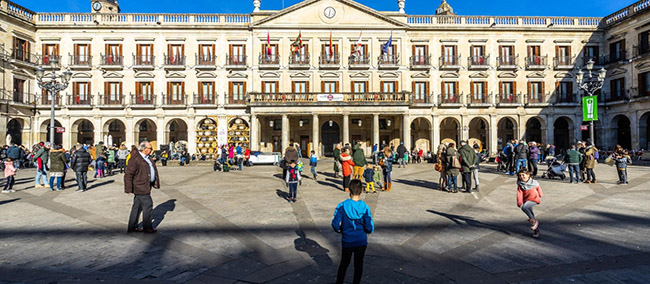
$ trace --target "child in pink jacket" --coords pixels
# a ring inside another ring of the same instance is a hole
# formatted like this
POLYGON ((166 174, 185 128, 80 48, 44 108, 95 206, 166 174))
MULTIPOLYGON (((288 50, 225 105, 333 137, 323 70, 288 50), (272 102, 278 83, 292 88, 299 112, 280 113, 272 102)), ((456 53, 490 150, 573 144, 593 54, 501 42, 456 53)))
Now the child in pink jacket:
POLYGON ((519 171, 518 175, 517 206, 521 208, 524 213, 528 216, 532 231, 534 232, 533 237, 539 237, 539 221, 534 217, 533 206, 537 205, 541 203, 542 191, 538 182, 534 180, 526 169, 519 171))
POLYGON ((8 158, 7 158, 4 163, 5 167, 4 173, 5 177, 7 180, 4 188, 1 193, 5 193, 14 192, 16 191, 12 189, 15 183, 15 179, 16 169, 14 166, 14 163, 12 159, 8 158))

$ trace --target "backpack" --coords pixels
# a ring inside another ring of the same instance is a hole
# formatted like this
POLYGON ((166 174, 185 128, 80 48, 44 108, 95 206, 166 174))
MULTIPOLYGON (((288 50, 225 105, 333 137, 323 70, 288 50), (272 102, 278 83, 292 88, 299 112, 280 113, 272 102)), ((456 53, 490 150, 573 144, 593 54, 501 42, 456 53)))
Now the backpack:
POLYGON ((594 155, 593 155, 595 160, 599 160, 599 152, 598 151, 594 151, 594 155))

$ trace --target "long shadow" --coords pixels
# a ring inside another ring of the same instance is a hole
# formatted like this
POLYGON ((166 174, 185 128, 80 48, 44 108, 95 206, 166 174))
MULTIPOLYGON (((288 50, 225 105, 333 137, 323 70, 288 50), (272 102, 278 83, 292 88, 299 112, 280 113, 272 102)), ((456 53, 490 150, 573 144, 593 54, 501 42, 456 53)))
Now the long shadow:
POLYGON ((315 241, 306 237, 306 234, 300 230, 296 230, 295 232, 299 237, 294 240, 294 246, 296 250, 308 253, 310 257, 314 260, 319 267, 326 267, 330 266, 334 264, 332 260, 327 253, 330 251, 320 245, 315 241))
POLYGON ((326 172, 318 172, 318 174, 326 176, 331 178, 335 178, 335 174, 334 173, 326 172))
POLYGON ((276 189, 276 192, 277 196, 285 200, 286 201, 290 200, 289 199, 289 193, 281 190, 280 189, 276 189))
POLYGON ((20 198, 14 198, 16 199, 4 200, 0 201, 0 205, 6 204, 20 200, 20 198))
POLYGON ((165 202, 160 204, 153 209, 153 211, 152 216, 154 220, 153 223, 153 227, 155 228, 159 226, 162 222, 164 220, 165 216, 168 212, 174 211, 176 204, 175 204, 177 200, 175 199, 170 199, 165 202))
MULTIPOLYGON (((97 183, 95 183, 96 179, 95 181, 93 181, 92 185, 88 186, 87 191, 100 187, 104 185, 110 184, 115 182, 114 180, 110 180, 104 181, 97 183)), ((90 181, 89 184, 91 183, 90 181)))
POLYGON ((420 180, 413 180, 395 179, 394 182, 403 184, 417 187, 421 187, 431 189, 436 189, 436 190, 440 189, 440 187, 438 183, 430 182, 432 181, 420 180))
POLYGON ((340 188, 340 183, 329 182, 320 180, 316 181, 319 185, 321 185, 331 187, 338 190, 342 190, 341 186, 340 188))
POLYGON ((282 181, 282 174, 275 174, 272 176, 278 179, 281 179, 282 181))
POLYGON ((505 229, 492 225, 486 224, 476 220, 472 217, 450 214, 433 210, 428 210, 426 211, 446 218, 450 220, 458 225, 463 225, 463 221, 467 225, 475 227, 479 227, 501 232, 502 233, 508 235, 512 234, 505 229))

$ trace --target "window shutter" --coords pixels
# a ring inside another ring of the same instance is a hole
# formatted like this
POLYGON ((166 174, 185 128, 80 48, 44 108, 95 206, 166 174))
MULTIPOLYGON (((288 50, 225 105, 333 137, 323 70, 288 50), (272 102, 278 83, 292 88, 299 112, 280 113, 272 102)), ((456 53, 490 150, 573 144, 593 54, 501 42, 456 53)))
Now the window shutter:
POLYGON ((122 56, 123 52, 123 48, 122 50, 123 45, 121 44, 119 44, 119 54, 117 54, 118 58, 120 56, 122 56))
POLYGON ((429 92, 429 82, 427 82, 429 81, 425 82, 425 96, 428 96, 429 92))
POLYGON ((416 91, 416 82, 412 82, 412 92, 415 93, 416 91))
POLYGON ((541 82, 539 83, 541 86, 541 94, 542 96, 545 95, 545 82, 541 82))
POLYGON ((488 87, 487 89, 488 85, 487 87, 488 83, 487 82, 483 82, 483 95, 486 96, 487 96, 488 92, 487 94, 488 87))
POLYGON ((499 84, 499 94, 503 94, 503 85, 507 83, 501 82, 499 84))
POLYGON ((324 93, 325 91, 325 82, 323 81, 321 81, 321 92, 324 93))
POLYGON ((441 82, 441 90, 440 88, 441 95, 442 95, 447 93, 445 89, 445 82, 443 82, 445 81, 441 82))
POLYGON ((59 54, 59 44, 56 44, 55 47, 55 52, 54 50, 55 54, 54 55, 58 56, 59 54))
POLYGON ((528 82, 528 93, 529 97, 531 95, 532 83, 533 82, 528 82))
POLYGON ((516 82, 512 82, 512 93, 515 94, 516 94, 516 84, 517 84, 516 82))
POLYGON ((455 91, 455 95, 458 95, 459 93, 459 87, 458 89, 459 85, 459 82, 454 82, 455 91))
POLYGON ((384 81, 381 81, 380 84, 380 92, 383 93, 384 93, 384 81))
POLYGON ((474 92, 475 84, 478 84, 475 82, 471 82, 470 85, 470 94, 473 95, 474 95, 474 92))

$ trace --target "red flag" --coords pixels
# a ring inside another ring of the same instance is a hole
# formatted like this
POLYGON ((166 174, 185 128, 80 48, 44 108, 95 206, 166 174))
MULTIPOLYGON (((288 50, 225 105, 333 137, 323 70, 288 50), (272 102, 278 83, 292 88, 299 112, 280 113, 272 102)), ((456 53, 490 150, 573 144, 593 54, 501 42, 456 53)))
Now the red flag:
POLYGON ((330 56, 332 59, 330 60, 334 60, 334 50, 332 40, 332 33, 330 30, 330 37, 329 48, 330 56))
POLYGON ((266 48, 267 46, 266 55, 269 56, 271 55, 271 48, 270 37, 270 33, 271 32, 267 31, 267 43, 266 48))

